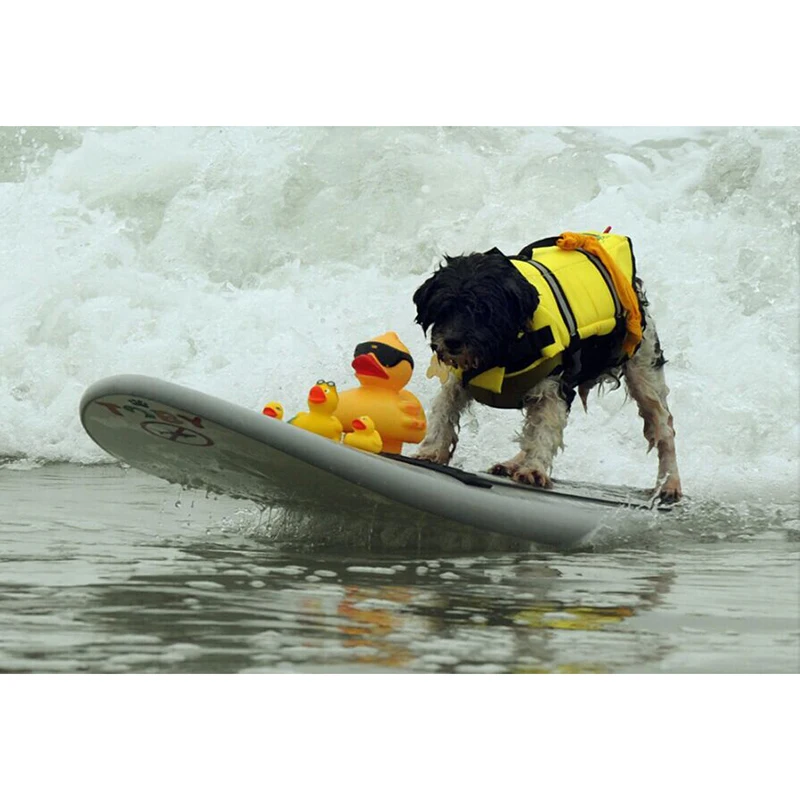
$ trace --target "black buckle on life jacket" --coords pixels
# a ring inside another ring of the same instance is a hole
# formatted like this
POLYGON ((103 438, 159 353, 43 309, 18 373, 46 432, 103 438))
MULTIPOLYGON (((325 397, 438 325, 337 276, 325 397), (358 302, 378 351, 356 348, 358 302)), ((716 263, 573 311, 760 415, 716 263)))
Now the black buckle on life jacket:
POLYGON ((527 331, 510 347, 504 365, 507 373, 517 372, 532 364, 542 357, 542 352, 544 348, 555 343, 554 335, 550 325, 540 329, 532 331, 527 331))
MULTIPOLYGON (((499 366, 505 367, 506 373, 514 373, 522 370, 529 366, 542 357, 542 350, 556 341, 550 325, 534 331, 526 331, 511 345, 505 358, 499 366)), ((485 367, 462 372, 462 386, 466 387, 471 380, 486 371, 485 367)))

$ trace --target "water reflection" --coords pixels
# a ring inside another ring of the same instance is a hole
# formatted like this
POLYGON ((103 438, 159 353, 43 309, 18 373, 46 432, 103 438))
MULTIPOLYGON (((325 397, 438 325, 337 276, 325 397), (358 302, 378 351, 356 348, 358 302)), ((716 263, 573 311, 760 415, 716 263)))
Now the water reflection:
POLYGON ((122 583, 94 587, 78 618, 89 634, 76 658, 81 670, 226 672, 233 671, 447 671, 469 672, 614 671, 626 657, 642 658, 634 637, 624 647, 592 646, 584 653, 588 635, 603 637, 611 628, 621 628, 640 611, 652 607, 668 589, 673 578, 669 570, 631 577, 631 573, 606 576, 607 587, 592 558, 541 554, 480 556, 449 559, 356 559, 331 555, 290 557, 278 551, 193 545, 182 548, 186 560, 168 574, 141 572, 122 583), (592 572, 593 595, 588 594, 582 573, 592 572), (610 663, 601 654, 610 651, 616 656, 610 663))

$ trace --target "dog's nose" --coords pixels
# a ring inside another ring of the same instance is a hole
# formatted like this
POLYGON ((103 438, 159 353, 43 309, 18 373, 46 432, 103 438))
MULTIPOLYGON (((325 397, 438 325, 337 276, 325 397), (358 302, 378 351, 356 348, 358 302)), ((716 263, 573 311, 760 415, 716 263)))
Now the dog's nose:
POLYGON ((446 338, 444 341, 445 347, 452 353, 458 351, 461 347, 461 340, 456 338, 446 338))

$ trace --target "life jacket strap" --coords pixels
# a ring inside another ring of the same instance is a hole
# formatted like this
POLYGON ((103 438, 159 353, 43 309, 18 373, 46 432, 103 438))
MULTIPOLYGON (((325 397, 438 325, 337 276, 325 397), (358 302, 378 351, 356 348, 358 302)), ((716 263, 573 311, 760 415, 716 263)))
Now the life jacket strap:
POLYGON ((529 244, 522 249, 516 257, 523 260, 530 260, 534 249, 546 247, 555 247, 559 237, 555 236, 541 239, 529 244))

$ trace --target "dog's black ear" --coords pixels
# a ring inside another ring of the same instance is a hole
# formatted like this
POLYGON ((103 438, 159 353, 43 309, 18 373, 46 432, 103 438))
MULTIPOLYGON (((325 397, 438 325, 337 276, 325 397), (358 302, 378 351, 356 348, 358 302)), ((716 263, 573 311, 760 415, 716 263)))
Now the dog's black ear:
POLYGON ((435 297, 437 293, 436 286, 436 273, 423 283, 415 292, 412 299, 417 309, 417 313, 415 322, 421 326, 426 335, 429 327, 434 323, 436 318, 435 307, 435 297))
POLYGON ((497 277, 498 285, 502 288, 504 300, 508 315, 515 320, 517 325, 521 328, 525 327, 531 320, 539 304, 539 293, 535 288, 517 269, 511 260, 497 248, 493 248, 485 253, 487 265, 494 269, 497 277))
POLYGON ((515 270, 516 275, 514 280, 505 285, 508 301, 513 316, 515 312, 522 327, 531 321, 540 301, 539 294, 533 285, 515 270))

